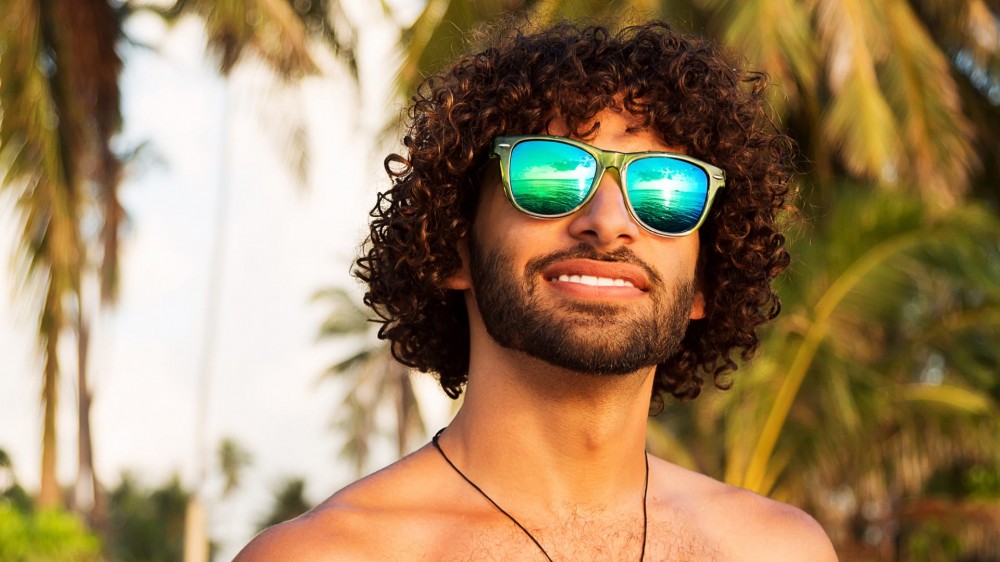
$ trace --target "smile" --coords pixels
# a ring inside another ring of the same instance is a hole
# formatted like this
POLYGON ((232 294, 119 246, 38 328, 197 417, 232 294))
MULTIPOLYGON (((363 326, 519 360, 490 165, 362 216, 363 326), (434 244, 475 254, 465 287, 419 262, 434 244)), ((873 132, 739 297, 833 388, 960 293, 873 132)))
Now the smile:
POLYGON ((588 275, 566 275, 564 274, 550 279, 551 282, 563 282, 576 283, 590 286, 601 287, 607 287, 611 286, 618 287, 634 287, 633 283, 625 279, 617 278, 600 277, 588 275))
POLYGON ((581 290, 592 291, 597 288, 620 296, 629 294, 633 291, 648 292, 650 285, 649 277, 641 266, 619 261, 612 262, 581 258, 574 258, 553 263, 541 271, 542 278, 556 286, 560 286, 570 290, 575 287, 581 290))

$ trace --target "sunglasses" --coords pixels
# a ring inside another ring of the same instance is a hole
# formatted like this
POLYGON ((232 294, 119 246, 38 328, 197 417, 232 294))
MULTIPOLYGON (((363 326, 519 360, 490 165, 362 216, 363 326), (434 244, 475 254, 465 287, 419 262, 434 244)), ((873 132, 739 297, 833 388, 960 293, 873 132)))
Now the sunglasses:
POLYGON ((648 152, 626 153, 602 150, 585 143, 568 138, 544 135, 497 137, 493 142, 492 155, 500 158, 502 180, 507 198, 515 208, 533 217, 556 218, 570 215, 584 206, 596 191, 605 170, 613 167, 619 172, 624 199, 630 214, 638 224, 654 234, 673 237, 685 236, 697 230, 704 221, 716 193, 725 183, 725 172, 720 168, 682 154, 667 152, 648 152))

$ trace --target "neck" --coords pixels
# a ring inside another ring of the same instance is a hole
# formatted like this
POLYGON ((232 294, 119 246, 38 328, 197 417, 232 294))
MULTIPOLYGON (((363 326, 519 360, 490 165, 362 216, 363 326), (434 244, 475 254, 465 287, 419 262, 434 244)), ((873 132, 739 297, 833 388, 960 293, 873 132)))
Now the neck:
POLYGON ((632 497, 640 492, 645 468, 645 431, 654 369, 628 375, 588 375, 566 371, 510 350, 491 350, 472 364, 465 400, 460 411, 441 439, 442 445, 459 467, 484 487, 504 490, 508 503, 542 506, 551 513, 567 510, 602 509, 623 504, 633 506, 632 497))

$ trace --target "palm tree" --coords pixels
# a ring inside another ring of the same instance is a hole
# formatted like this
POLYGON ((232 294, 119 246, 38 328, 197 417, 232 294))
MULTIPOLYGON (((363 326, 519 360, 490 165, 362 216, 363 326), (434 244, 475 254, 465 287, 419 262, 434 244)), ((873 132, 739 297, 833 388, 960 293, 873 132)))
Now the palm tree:
MULTIPOLYGON (((22 223, 18 279, 37 303, 39 345, 43 359, 42 400, 44 406, 42 472, 38 503, 49 507, 59 502, 56 474, 56 417, 60 368, 56 351, 64 329, 74 331, 77 343, 80 480, 89 475, 95 495, 99 486, 93 468, 89 420, 92 391, 87 380, 88 312, 91 307, 80 288, 91 267, 101 279, 101 303, 113 304, 117 285, 119 233, 125 214, 116 194, 124 163, 111 149, 110 139, 121 128, 119 77, 122 64, 115 49, 123 35, 121 22, 132 9, 155 9, 149 6, 99 0, 10 0, 0 16, 0 111, 0 189, 12 192, 22 223), (82 229, 82 223, 91 220, 100 226, 95 237, 82 229)), ((211 48, 225 74, 248 53, 261 59, 283 78, 293 78, 317 71, 309 50, 310 43, 323 43, 354 65, 349 35, 336 0, 292 3, 285 0, 221 1, 180 0, 170 9, 160 12, 170 20, 190 13, 204 18, 211 48)))
POLYGON ((223 496, 228 496, 241 484, 243 470, 252 463, 253 457, 239 442, 232 438, 225 438, 220 443, 217 450, 217 458, 224 481, 223 496))
MULTIPOLYGON (((217 59, 221 73, 226 76, 247 53, 260 59, 281 79, 293 80, 319 71, 309 50, 320 41, 354 67, 354 61, 350 42, 344 40, 342 31, 346 23, 336 0, 321 0, 314 2, 290 2, 286 0, 223 1, 207 0, 178 0, 172 8, 161 13, 169 22, 188 14, 198 15, 204 21, 211 53, 217 59)), ((198 446, 199 486, 188 499, 185 535, 184 561, 199 562, 208 560, 210 547, 207 535, 207 513, 203 504, 202 489, 206 476, 205 451, 198 446)), ((207 440, 205 422, 207 417, 208 359, 213 352, 215 319, 218 312, 218 302, 216 298, 208 306, 205 348, 201 362, 198 415, 196 431, 202 444, 207 440)), ((220 242, 224 223, 226 195, 222 197, 216 236, 216 247, 221 248, 220 242)), ((210 295, 216 294, 221 286, 221 266, 212 271, 210 295)), ((301 178, 307 158, 304 153, 296 157, 296 174, 301 178)), ((228 194, 224 179, 219 189, 228 194)), ((221 256, 216 256, 215 263, 221 263, 221 256)))
POLYGON ((506 13, 519 13, 534 24, 544 24, 559 18, 599 17, 624 23, 647 16, 667 19, 683 30, 707 35, 747 56, 750 66, 767 71, 776 85, 770 99, 777 118, 792 125, 814 169, 811 180, 825 186, 836 173, 886 186, 907 186, 943 205, 956 203, 970 187, 972 172, 980 162, 974 146, 977 139, 997 139, 989 120, 969 119, 972 111, 998 117, 997 103, 989 101, 989 79, 973 79, 982 92, 963 83, 955 65, 959 53, 978 76, 1000 71, 995 12, 982 0, 891 0, 884 2, 828 0, 612 0, 485 0, 481 1, 431 0, 403 38, 405 57, 400 73, 400 90, 409 93, 425 74, 459 51, 466 31, 506 13))
POLYGON ((624 22, 650 15, 667 19, 680 29, 708 36, 746 56, 751 67, 766 70, 776 87, 769 92, 774 114, 800 145, 807 164, 801 186, 802 225, 791 247, 798 261, 783 281, 784 313, 766 335, 761 356, 738 372, 732 392, 710 392, 691 405, 674 405, 650 425, 650 449, 739 485, 808 506, 823 521, 847 559, 873 555, 885 559, 920 557, 933 527, 948 537, 975 538, 949 552, 997 551, 997 491, 992 500, 956 494, 947 502, 925 496, 942 474, 1000 470, 1000 451, 995 443, 1000 392, 993 375, 1000 364, 995 344, 1000 338, 998 247, 1000 228, 994 215, 970 200, 998 201, 1000 138, 992 124, 1000 121, 1000 52, 996 3, 979 0, 889 0, 881 3, 856 0, 661 0, 606 2, 582 0, 463 1, 431 0, 404 38, 405 61, 400 73, 400 91, 411 92, 421 77, 461 50, 462 33, 507 11, 523 15, 534 24, 584 14, 624 22), (857 528, 869 534, 867 546, 857 536, 857 528))
POLYGON ((177 561, 182 555, 184 543, 185 509, 191 492, 184 488, 179 477, 174 475, 167 480, 153 487, 149 487, 134 475, 126 472, 122 476, 118 484, 108 492, 109 531, 104 538, 106 559, 124 562, 158 562, 177 561))
POLYGON ((388 345, 376 338, 377 326, 363 309, 343 290, 334 288, 320 291, 315 298, 329 302, 330 313, 320 329, 320 339, 334 339, 355 338, 359 343, 357 348, 346 358, 329 367, 324 377, 350 375, 350 384, 333 423, 348 436, 341 453, 354 462, 356 474, 360 477, 366 470, 371 440, 380 432, 377 422, 378 413, 386 405, 394 412, 395 426, 390 432, 395 438, 399 458, 408 453, 416 442, 425 438, 426 434, 409 369, 393 360, 388 345))
MULTIPOLYGON (((850 526, 859 524, 880 538, 881 559, 895 559, 894 546, 906 514, 913 515, 930 479, 959 465, 1000 468, 1000 450, 994 440, 1000 425, 999 389, 991 375, 1000 364, 1000 354, 991 343, 1000 339, 1000 283, 998 279, 1000 224, 990 211, 968 205, 937 214, 917 198, 841 187, 837 207, 824 226, 793 245, 801 263, 786 277, 782 292, 785 310, 763 344, 767 354, 741 372, 733 391, 688 413, 701 421, 702 437, 723 436, 723 447, 690 455, 715 458, 711 463, 728 482, 812 507, 845 549, 855 539, 850 526), (848 507, 831 508, 835 494, 853 498, 848 507), (877 506, 879 516, 864 517, 862 506, 877 506)), ((1000 514, 1000 501, 983 513, 1000 514)), ((970 504, 958 502, 955 513, 967 511, 970 504)), ((1000 534, 988 538, 1000 548, 1000 534)))
MULTIPOLYGON (((0 106, 4 109, 0 122, 0 187, 12 192, 22 219, 20 279, 43 295, 38 306, 38 336, 43 360, 42 395, 44 406, 42 471, 39 503, 43 506, 55 506, 59 500, 56 478, 55 418, 58 401, 57 388, 60 369, 56 352, 62 330, 72 324, 84 331, 86 323, 81 285, 87 262, 88 241, 81 234, 81 222, 87 214, 100 217, 103 252, 99 268, 105 297, 113 296, 117 257, 117 234, 123 215, 116 195, 121 164, 110 149, 110 138, 120 127, 118 76, 121 64, 114 47, 120 35, 120 25, 112 8, 106 3, 65 1, 44 3, 27 0, 11 0, 1 17, 0 42, 7 47, 0 59, 0 106)), ((81 417, 90 403, 85 369, 77 371, 81 381, 81 417)), ((89 463, 89 443, 81 443, 81 460, 89 463)), ((85 347, 86 336, 77 341, 85 347)))

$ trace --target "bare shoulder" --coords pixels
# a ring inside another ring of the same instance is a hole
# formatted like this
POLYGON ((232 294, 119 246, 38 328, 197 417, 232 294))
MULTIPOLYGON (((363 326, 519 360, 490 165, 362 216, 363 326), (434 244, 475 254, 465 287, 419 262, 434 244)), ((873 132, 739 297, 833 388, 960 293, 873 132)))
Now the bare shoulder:
POLYGON ((837 557, 829 538, 815 519, 801 509, 710 478, 660 460, 660 489, 670 506, 682 505, 684 514, 694 519, 697 533, 727 560, 752 561, 779 560, 821 562, 837 561, 837 557))
POLYGON ((252 540, 237 556, 234 562, 259 562, 275 560, 289 560, 299 562, 308 562, 330 560, 343 557, 352 550, 351 533, 345 532, 329 511, 325 513, 317 512, 318 508, 297 518, 268 528, 252 540))
POLYGON ((828 535, 814 518, 799 508, 738 488, 730 487, 729 500, 721 504, 729 506, 729 513, 739 514, 725 527, 740 555, 739 560, 775 560, 828 562, 838 560, 828 535))
POLYGON ((385 560, 412 559, 413 547, 423 544, 427 550, 434 543, 436 526, 427 524, 435 519, 428 500, 434 492, 434 483, 414 478, 414 474, 426 473, 423 456, 420 451, 339 491, 313 509, 299 517, 267 529, 252 540, 236 557, 235 562, 256 562, 280 560, 294 562, 385 560), (416 486, 419 481, 425 486, 416 486))

